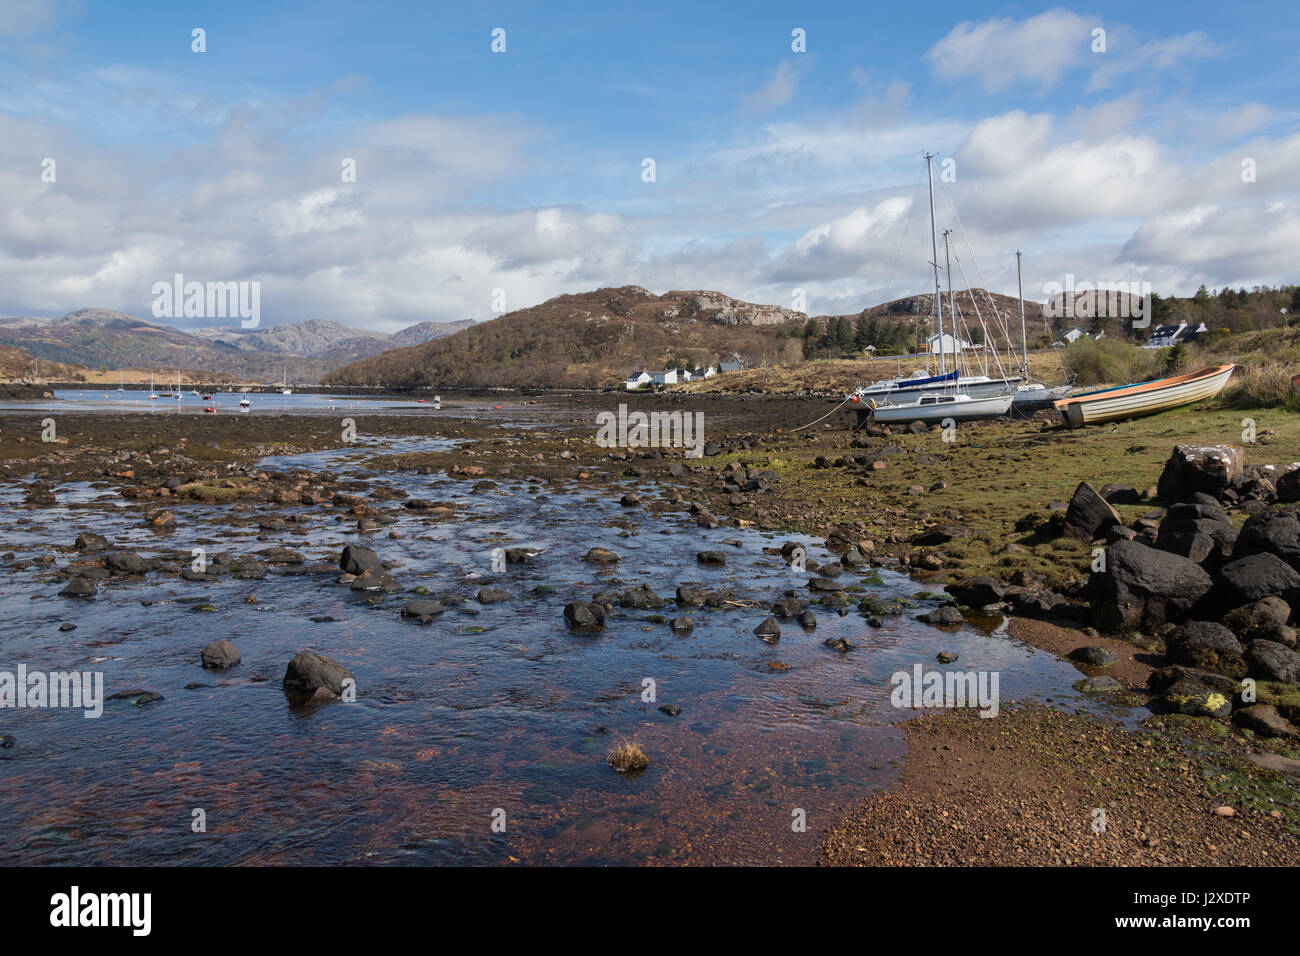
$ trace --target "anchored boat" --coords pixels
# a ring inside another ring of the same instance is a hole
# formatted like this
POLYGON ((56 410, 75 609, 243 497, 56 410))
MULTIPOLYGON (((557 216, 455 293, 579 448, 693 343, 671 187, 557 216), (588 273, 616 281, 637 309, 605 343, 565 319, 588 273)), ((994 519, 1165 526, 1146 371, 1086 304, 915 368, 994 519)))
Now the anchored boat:
POLYGON ((1193 373, 1093 391, 1053 402, 1067 427, 1077 428, 1085 425, 1149 415, 1214 397, 1225 387, 1234 369, 1234 363, 1204 368, 1193 373))
POLYGON ((963 393, 924 394, 910 401, 890 403, 873 408, 871 414, 877 424, 899 423, 917 421, 928 422, 941 422, 946 419, 957 421, 969 421, 996 418, 1006 414, 1012 404, 1012 396, 1008 394, 979 398, 963 393))

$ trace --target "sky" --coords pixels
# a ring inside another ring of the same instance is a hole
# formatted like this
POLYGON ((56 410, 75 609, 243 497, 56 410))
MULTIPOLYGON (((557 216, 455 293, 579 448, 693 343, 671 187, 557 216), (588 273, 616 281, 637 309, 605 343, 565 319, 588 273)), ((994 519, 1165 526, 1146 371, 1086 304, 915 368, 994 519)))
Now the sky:
MULTIPOLYGON (((1300 7, 1285 3, 1124 2, 1066 6, 954 3, 462 3, 0 0, 0 314, 54 316, 91 306, 150 318, 158 281, 259 282, 262 324, 320 318, 387 332, 421 321, 482 320, 562 294, 634 283, 655 292, 699 288, 818 314, 842 314, 933 287, 925 152, 935 153, 936 222, 952 232, 953 284, 1016 294, 1015 250, 1023 250, 1025 296, 1042 300, 1049 282, 1150 282, 1157 293, 1300 282, 1300 7)), ((168 318, 181 327, 238 321, 168 318)))

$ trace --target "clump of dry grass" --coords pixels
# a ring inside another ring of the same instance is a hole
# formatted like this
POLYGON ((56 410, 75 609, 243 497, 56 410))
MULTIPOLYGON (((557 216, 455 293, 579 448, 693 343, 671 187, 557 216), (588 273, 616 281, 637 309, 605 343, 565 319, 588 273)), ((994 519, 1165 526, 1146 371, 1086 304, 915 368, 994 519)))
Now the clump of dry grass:
POLYGON ((1238 408, 1286 406, 1293 408, 1300 407, 1300 403, 1291 382, 1291 377, 1298 370, 1273 361, 1249 365, 1238 365, 1221 397, 1221 403, 1227 407, 1238 408))
POLYGON ((607 762, 612 768, 621 773, 638 772, 647 768, 650 764, 650 760, 635 740, 624 740, 611 750, 607 757, 607 762))

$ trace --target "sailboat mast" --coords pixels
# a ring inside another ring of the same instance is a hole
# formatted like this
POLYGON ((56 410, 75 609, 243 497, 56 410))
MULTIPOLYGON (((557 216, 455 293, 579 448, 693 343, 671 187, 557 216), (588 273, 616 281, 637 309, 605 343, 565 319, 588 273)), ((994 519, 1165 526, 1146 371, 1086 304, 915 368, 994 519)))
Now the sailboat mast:
MULTIPOLYGON (((952 231, 946 228, 943 232, 945 239, 945 273, 947 280, 951 324, 953 329, 954 347, 954 369, 959 368, 958 356, 959 326, 952 285, 949 236, 952 231)), ((942 354, 944 347, 944 341, 941 333, 940 344, 942 354)))
POLYGON ((927 166, 927 177, 929 188, 929 198, 932 240, 932 263, 934 271, 934 283, 940 351, 940 366, 941 374, 946 374, 946 368, 943 344, 943 328, 942 303, 937 261, 937 234, 935 224, 935 217, 932 161, 934 154, 925 153, 925 159, 927 166))
POLYGON ((1021 272, 1021 250, 1016 250, 1019 306, 1022 331, 1022 357, 1024 368, 1024 374, 1028 376, 1029 366, 1027 352, 1027 338, 1021 272))

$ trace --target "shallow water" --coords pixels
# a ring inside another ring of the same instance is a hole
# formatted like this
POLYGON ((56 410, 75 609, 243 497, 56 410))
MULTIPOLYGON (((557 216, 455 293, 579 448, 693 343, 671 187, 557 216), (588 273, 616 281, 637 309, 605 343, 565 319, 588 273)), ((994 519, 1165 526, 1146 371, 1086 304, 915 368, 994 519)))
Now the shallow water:
MULTIPOLYGON (((80 484, 59 486, 57 509, 15 512, 0 548, 28 560, 88 529, 145 555, 177 551, 179 568, 193 547, 242 555, 280 544, 332 565, 347 541, 374 547, 404 587, 467 598, 426 626, 398 618, 406 593, 379 600, 353 594, 332 572, 189 584, 160 571, 139 582, 109 581, 90 604, 56 596, 62 585, 38 569, 7 573, 0 604, 0 670, 102 670, 107 694, 139 686, 165 695, 146 707, 111 701, 97 720, 71 710, 0 710, 0 730, 18 741, 0 752, 2 860, 9 863, 507 863, 812 863, 824 828, 842 811, 895 781, 904 747, 897 722, 912 713, 890 705, 890 674, 919 664, 934 670, 939 650, 960 654, 950 669, 998 671, 1001 702, 1050 697, 1071 707, 1102 709, 1069 686, 1081 674, 1053 656, 969 625, 948 633, 913 620, 914 610, 871 629, 860 616, 818 608, 815 631, 784 622, 780 642, 770 648, 751 632, 767 613, 760 608, 616 610, 600 634, 570 632, 560 613, 568 601, 645 582, 669 599, 678 583, 730 589, 738 601, 769 601, 809 580, 770 551, 792 537, 731 528, 700 529, 685 515, 619 507, 616 495, 528 482, 497 482, 494 489, 436 476, 368 472, 368 454, 436 446, 436 440, 409 440, 265 460, 268 469, 329 469, 344 477, 370 478, 455 509, 454 520, 425 517, 395 501, 381 505, 398 520, 375 534, 356 533, 355 520, 318 507, 258 506, 247 513, 206 506, 175 506, 179 529, 164 535, 143 527, 139 509, 92 503, 105 492, 80 484), (359 699, 291 709, 279 686, 285 664, 302 649, 333 657, 355 672, 359 699), (604 754, 623 738, 636 738, 653 760, 648 770, 626 778, 607 767, 604 754), (244 655, 241 665, 220 674, 199 667, 200 648, 225 637, 244 655), (493 550, 508 545, 546 549, 532 562, 494 571, 493 550), (228 523, 271 514, 309 516, 282 533, 228 523), (482 585, 507 589, 511 602, 480 607, 473 597, 482 585), (624 556, 613 569, 580 560, 595 545, 624 556), (649 617, 692 616, 695 631, 682 637, 649 617), (725 568, 701 567, 694 556, 705 548, 726 552, 725 568), (840 635, 858 646, 845 655, 822 645, 840 635), (207 833, 190 831, 195 808, 206 811, 207 833), (806 833, 791 829, 797 809, 807 815, 806 833), (505 832, 493 832, 494 811, 504 811, 505 832), (654 680, 655 700, 642 700, 646 679, 654 680), (662 703, 682 707, 676 718, 657 711, 662 703)), ((902 575, 883 571, 862 589, 885 598, 915 594, 918 585, 902 575)), ((832 560, 813 540, 798 538, 814 561, 832 560)), ((0 504, 20 502, 21 493, 7 487, 0 504)))

